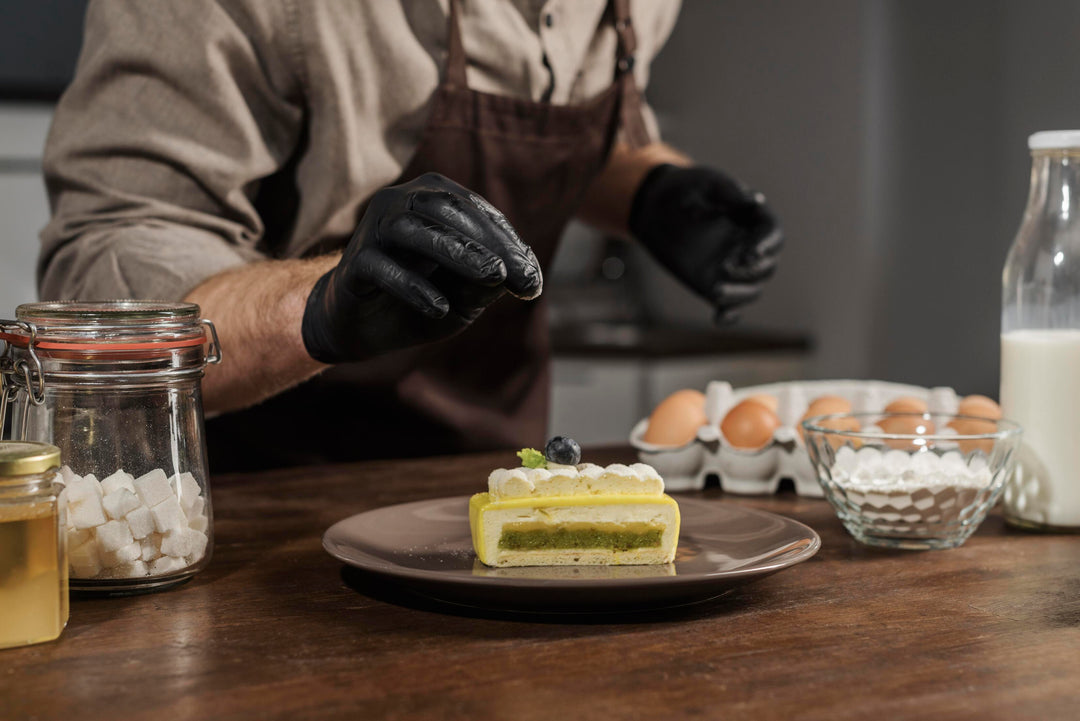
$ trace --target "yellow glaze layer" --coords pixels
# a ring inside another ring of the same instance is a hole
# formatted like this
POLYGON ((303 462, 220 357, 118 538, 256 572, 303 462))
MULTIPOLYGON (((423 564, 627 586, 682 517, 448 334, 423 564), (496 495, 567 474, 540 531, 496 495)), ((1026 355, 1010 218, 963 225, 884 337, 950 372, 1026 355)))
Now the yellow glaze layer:
POLYGON ((469 505, 469 517, 473 547, 482 563, 488 563, 489 559, 483 558, 484 514, 488 511, 517 508, 586 506, 600 506, 640 504, 670 505, 676 507, 676 519, 679 519, 678 506, 675 500, 666 494, 658 495, 637 495, 563 496, 528 498, 516 498, 494 501, 490 493, 485 492, 472 495, 469 505))

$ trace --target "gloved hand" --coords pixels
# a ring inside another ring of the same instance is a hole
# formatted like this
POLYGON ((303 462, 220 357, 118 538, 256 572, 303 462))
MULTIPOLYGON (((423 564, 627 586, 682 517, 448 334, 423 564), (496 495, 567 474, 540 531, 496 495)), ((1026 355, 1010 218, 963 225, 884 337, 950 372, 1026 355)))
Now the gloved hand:
POLYGON ((774 272, 784 240, 778 222, 759 194, 754 194, 721 172, 705 167, 681 167, 664 164, 651 170, 635 193, 629 224, 631 232, 648 248, 655 258, 685 284, 715 306, 717 323, 732 322, 738 316, 735 309, 760 297, 764 283, 774 272))
POLYGON ((447 338, 466 328, 490 304, 506 292, 523 299, 536 298, 542 291, 542 274, 537 259, 502 214, 481 197, 441 175, 429 173, 408 182, 379 190, 373 197, 337 266, 319 279, 308 297, 302 323, 302 336, 307 351, 314 359, 328 363, 365 359, 386 352, 447 338))

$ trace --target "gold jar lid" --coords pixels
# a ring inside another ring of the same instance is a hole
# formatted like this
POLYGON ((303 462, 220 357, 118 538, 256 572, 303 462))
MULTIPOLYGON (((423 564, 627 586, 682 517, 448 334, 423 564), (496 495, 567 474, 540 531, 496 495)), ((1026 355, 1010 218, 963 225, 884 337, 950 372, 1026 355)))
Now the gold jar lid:
POLYGON ((39 474, 60 466, 60 449, 55 446, 39 442, 11 441, 0 441, 0 484, 7 477, 39 474))

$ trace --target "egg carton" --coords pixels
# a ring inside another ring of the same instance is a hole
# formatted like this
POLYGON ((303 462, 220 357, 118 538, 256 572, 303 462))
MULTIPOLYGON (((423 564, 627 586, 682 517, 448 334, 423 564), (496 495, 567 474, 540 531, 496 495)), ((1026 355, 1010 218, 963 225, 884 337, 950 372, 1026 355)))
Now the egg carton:
POLYGON ((716 477, 725 492, 747 495, 768 495, 776 492, 782 480, 791 480, 799 496, 820 497, 824 494, 797 427, 811 401, 825 395, 841 396, 851 402, 853 412, 877 413, 895 399, 905 396, 923 399, 933 414, 955 414, 961 397, 950 387, 931 388, 874 380, 818 380, 784 382, 745 387, 735 390, 728 382, 712 381, 706 388, 705 414, 708 422, 699 428, 694 440, 680 447, 662 446, 642 441, 650 418, 641 419, 632 429, 629 439, 640 461, 653 466, 664 478, 666 489, 672 491, 700 490, 704 488, 709 477, 716 477), (780 423, 770 443, 757 450, 736 449, 720 433, 720 422, 733 406, 749 396, 769 393, 777 398, 780 423))

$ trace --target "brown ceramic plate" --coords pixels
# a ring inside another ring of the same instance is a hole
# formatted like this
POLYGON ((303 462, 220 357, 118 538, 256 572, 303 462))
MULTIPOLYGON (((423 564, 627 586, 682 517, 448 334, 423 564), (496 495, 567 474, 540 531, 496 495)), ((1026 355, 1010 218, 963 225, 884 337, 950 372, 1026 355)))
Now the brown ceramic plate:
POLYGON ((812 557, 820 547, 820 538, 812 529, 793 520, 770 513, 707 500, 678 498, 682 520, 678 550, 674 563, 662 566, 541 567, 495 569, 479 564, 472 547, 468 517, 468 496, 412 502, 377 509, 346 518, 326 530, 322 545, 334 557, 362 571, 437 600, 481 608, 530 612, 616 612, 664 608, 706 601, 812 557))

